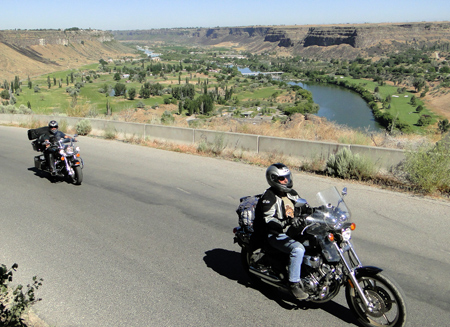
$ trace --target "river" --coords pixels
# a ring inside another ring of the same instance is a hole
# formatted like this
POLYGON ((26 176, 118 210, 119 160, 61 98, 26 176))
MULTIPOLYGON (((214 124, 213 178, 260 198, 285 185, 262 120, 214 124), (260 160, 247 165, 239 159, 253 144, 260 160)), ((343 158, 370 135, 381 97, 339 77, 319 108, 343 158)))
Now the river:
MULTIPOLYGON (((292 82, 288 84, 298 85, 312 93, 313 101, 321 107, 316 115, 320 117, 324 117, 328 120, 341 125, 345 125, 351 128, 366 131, 377 131, 385 129, 375 121, 371 110, 365 101, 355 92, 347 89, 343 87, 329 84, 317 84, 295 83, 292 82)), ((248 68, 239 68, 240 73, 251 73, 252 71, 248 68)))

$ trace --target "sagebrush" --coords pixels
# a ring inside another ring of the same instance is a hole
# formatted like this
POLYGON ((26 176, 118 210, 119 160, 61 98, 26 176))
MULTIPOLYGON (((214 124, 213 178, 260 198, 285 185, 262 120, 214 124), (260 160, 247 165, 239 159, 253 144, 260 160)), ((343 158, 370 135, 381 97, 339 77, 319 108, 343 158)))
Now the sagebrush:
POLYGON ((428 193, 434 193, 437 191, 443 193, 450 193, 450 151, 449 146, 443 143, 438 143, 434 145, 424 145, 416 149, 406 152, 406 160, 403 166, 404 171, 407 173, 407 177, 411 183, 417 186, 424 191, 428 193))
POLYGON ((0 267, 0 325, 5 327, 20 326, 25 326, 23 321, 22 316, 31 306, 42 299, 36 298, 35 292, 42 285, 43 279, 36 276, 32 277, 32 282, 25 287, 21 284, 14 286, 11 284, 13 280, 13 272, 15 272, 18 266, 15 262, 9 270, 3 263, 0 267))
POLYGON ((351 179, 364 180, 373 176, 376 172, 374 164, 369 159, 358 154, 353 154, 350 149, 346 148, 341 148, 335 155, 333 154, 329 157, 326 163, 326 170, 328 174, 338 177, 346 179, 351 179))

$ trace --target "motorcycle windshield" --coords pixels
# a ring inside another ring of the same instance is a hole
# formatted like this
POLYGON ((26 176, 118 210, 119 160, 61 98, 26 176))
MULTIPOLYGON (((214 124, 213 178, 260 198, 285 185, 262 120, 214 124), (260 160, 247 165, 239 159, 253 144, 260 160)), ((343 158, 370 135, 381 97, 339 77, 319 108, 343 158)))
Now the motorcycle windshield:
POLYGON ((330 188, 325 190, 317 193, 316 197, 319 202, 318 212, 319 211, 323 213, 323 218, 326 224, 335 229, 339 229, 342 228, 343 224, 350 221, 351 213, 341 195, 335 187, 330 188))

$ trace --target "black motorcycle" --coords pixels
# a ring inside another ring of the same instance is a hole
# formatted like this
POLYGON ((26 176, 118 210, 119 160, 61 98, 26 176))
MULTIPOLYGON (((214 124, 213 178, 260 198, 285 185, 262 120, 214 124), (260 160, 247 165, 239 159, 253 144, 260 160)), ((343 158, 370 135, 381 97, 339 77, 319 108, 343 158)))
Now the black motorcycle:
MULTIPOLYGON (((403 293, 398 285, 383 273, 381 268, 362 265, 351 242, 351 235, 356 225, 350 221, 351 214, 337 188, 333 187, 317 194, 320 206, 311 209, 304 199, 297 200, 295 214, 303 220, 303 226, 299 228, 289 227, 287 235, 303 244, 306 250, 303 260, 301 272, 302 289, 310 296, 305 300, 317 303, 322 303, 332 300, 339 292, 341 287, 345 287, 345 296, 350 309, 363 326, 404 326, 406 322, 406 306, 403 293), (308 211, 307 215, 301 212, 308 211)), ((238 210, 240 226, 233 229, 234 239, 241 247, 241 262, 251 281, 256 286, 271 285, 284 290, 288 293, 288 255, 271 248, 267 243, 254 236, 249 217, 254 217, 255 197, 241 198, 251 205, 241 205, 238 210)), ((343 189, 342 195, 346 195, 347 189, 343 189)))
MULTIPOLYGON (((83 178, 83 172, 84 162, 80 155, 80 148, 74 145, 76 135, 72 138, 65 138, 57 139, 52 136, 48 142, 40 143, 37 139, 32 142, 32 146, 35 151, 41 152, 47 149, 52 151, 53 153, 54 166, 56 170, 55 178, 64 178, 76 185, 81 185, 83 178)), ((48 173, 52 172, 50 165, 48 164, 44 154, 42 154, 34 157, 35 168, 48 173)), ((29 138, 33 136, 29 134, 29 138)))

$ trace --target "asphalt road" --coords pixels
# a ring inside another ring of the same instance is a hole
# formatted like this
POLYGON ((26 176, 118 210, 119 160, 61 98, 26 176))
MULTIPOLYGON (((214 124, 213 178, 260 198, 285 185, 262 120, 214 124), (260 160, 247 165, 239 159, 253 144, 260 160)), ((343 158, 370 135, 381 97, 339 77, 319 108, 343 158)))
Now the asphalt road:
MULTIPOLYGON (((85 162, 84 181, 80 187, 65 182, 53 183, 44 175, 37 174, 33 167, 34 152, 26 135, 26 129, 0 126, 0 227, 1 231, 0 262, 10 267, 15 261, 20 265, 13 282, 27 284, 35 274, 45 279, 37 294, 44 299, 34 307, 40 317, 53 327, 96 326, 345 326, 357 325, 345 301, 343 292, 327 304, 294 303, 278 292, 262 292, 247 286, 246 277, 240 266, 239 246, 233 243, 232 229, 237 225, 236 209, 240 197, 261 192, 266 188, 264 169, 239 163, 172 152, 80 136, 78 144, 85 162)), ((450 317, 450 299, 449 202, 392 192, 348 182, 296 173, 294 179, 295 187, 303 197, 312 200, 316 192, 332 186, 348 187, 347 203, 351 210, 357 227, 353 234, 354 243, 363 264, 378 266, 397 281, 406 294, 409 326, 446 326, 450 317)))

